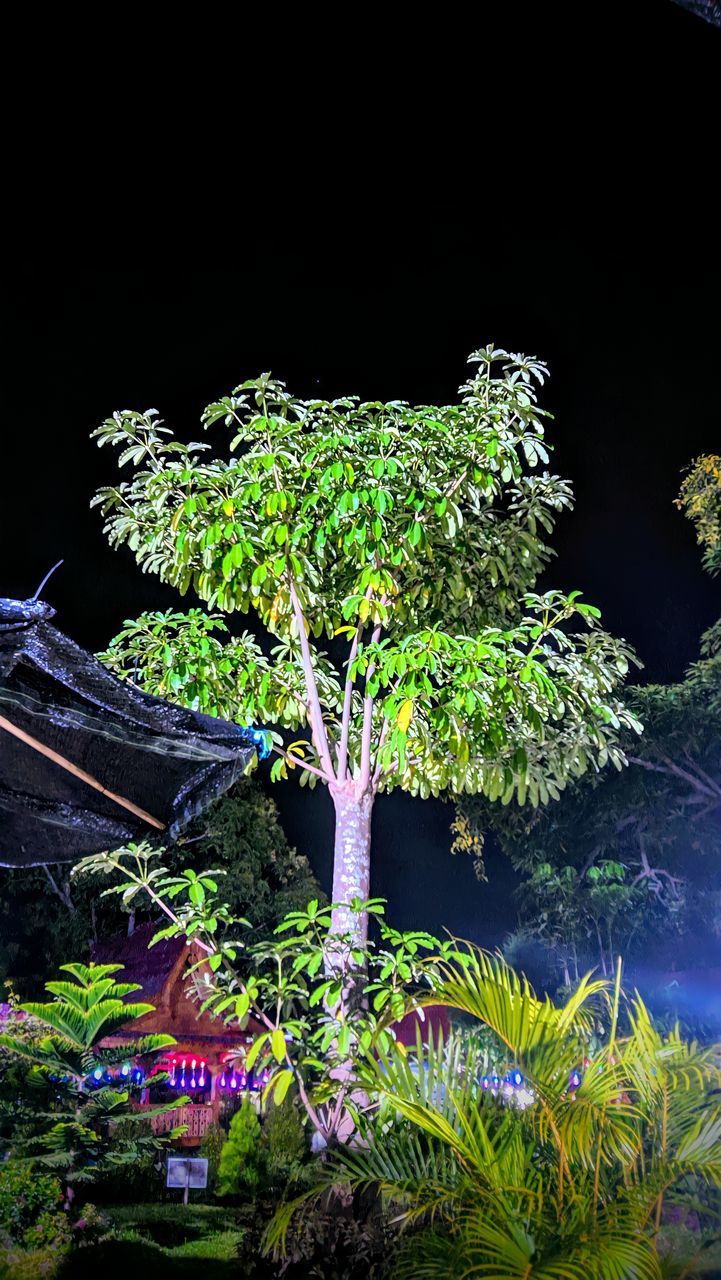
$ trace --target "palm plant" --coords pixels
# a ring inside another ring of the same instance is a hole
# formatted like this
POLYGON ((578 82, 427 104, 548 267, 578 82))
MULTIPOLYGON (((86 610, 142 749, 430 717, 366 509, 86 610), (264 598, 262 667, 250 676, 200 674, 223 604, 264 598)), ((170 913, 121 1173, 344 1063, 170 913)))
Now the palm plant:
MULTIPOLYGON (((20 1008, 42 1028, 40 1036, 27 1037, 8 1034, 0 1035, 0 1045, 28 1064, 28 1084, 48 1106, 35 1114, 35 1135, 27 1141, 20 1137, 11 1145, 11 1155, 56 1170, 70 1180, 93 1180, 120 1164, 135 1163, 143 1154, 160 1148, 165 1142, 141 1131, 152 1116, 184 1104, 185 1098, 139 1114, 131 1105, 135 1088, 129 1072, 115 1081, 109 1073, 122 1068, 127 1059, 156 1054, 176 1043, 171 1035, 151 1034, 110 1047, 101 1043, 120 1029, 154 1010, 151 1004, 127 1001, 127 997, 140 989, 138 984, 117 982, 114 976, 123 966, 73 963, 60 967, 71 978, 45 984, 52 1001, 26 1003, 20 1008)), ((167 1135, 167 1139, 180 1135, 182 1127, 167 1135)))
MULTIPOLYGON (((410 1053, 399 1045, 367 1057, 362 1069, 363 1085, 379 1104, 354 1148, 335 1151, 327 1175, 333 1181, 378 1191, 410 1230, 397 1275, 422 1280, 480 1277, 499 1280, 653 1280, 668 1263, 662 1247, 664 1197, 682 1197, 689 1177, 721 1186, 721 1107, 713 1090, 721 1085, 721 1073, 711 1051, 683 1042, 677 1033, 660 1037, 640 999, 628 1002, 627 1031, 619 1035, 620 970, 615 985, 586 978, 562 1006, 542 998, 501 959, 467 945, 437 966, 433 992, 424 1003, 449 1005, 490 1028, 503 1046, 502 1059, 494 1064, 500 1080, 512 1070, 524 1089, 483 1087, 488 1073, 482 1049, 458 1032, 410 1053), (587 1056, 601 1026, 604 1042, 587 1056)), ((269 1228, 267 1246, 280 1248, 292 1213, 290 1205, 269 1228)))

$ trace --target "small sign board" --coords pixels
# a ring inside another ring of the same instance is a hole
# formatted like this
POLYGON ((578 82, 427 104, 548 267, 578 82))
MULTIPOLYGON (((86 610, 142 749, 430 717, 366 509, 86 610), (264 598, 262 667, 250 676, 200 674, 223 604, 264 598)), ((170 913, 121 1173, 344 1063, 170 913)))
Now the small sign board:
POLYGON ((187 1203, 189 1188, 202 1189, 207 1187, 208 1165, 208 1158, 190 1158, 173 1156, 167 1158, 166 1181, 166 1187, 184 1190, 184 1203, 187 1203))

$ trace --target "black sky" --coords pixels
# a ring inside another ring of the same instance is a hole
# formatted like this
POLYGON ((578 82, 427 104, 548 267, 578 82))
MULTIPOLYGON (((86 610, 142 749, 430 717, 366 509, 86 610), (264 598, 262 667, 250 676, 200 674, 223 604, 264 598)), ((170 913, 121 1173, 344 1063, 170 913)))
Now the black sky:
MULTIPOLYGON (((94 489, 116 477, 115 456, 89 442, 89 431, 115 408, 156 408, 185 439, 197 438, 202 407, 246 377, 269 368, 301 395, 353 394, 433 403, 454 398, 469 350, 488 341, 545 358, 552 374, 546 402, 557 417, 547 433, 555 448, 553 467, 573 481, 577 509, 562 519, 554 543, 558 555, 545 584, 581 591, 603 610, 605 626, 632 641, 651 680, 675 680, 696 656, 699 633, 718 616, 719 587, 702 573, 692 530, 673 506, 681 469, 700 451, 719 448, 721 251, 715 220, 704 212, 695 227, 629 220, 627 231, 576 224, 564 234, 538 238, 482 229, 474 217, 426 222, 374 249, 357 232, 335 246, 290 249, 255 238, 242 269, 198 271, 183 256, 160 268, 85 271, 27 261, 6 271, 2 299, 5 464, 0 495, 1 595, 26 598, 55 559, 66 560, 47 592, 61 628, 90 649, 103 647, 127 616, 177 603, 176 594, 137 572, 130 553, 107 548, 98 513, 88 510, 94 489)), ((494 944, 513 923, 512 875, 491 852, 489 885, 477 885, 469 861, 449 856, 451 807, 398 795, 378 802, 375 818, 373 892, 388 898, 394 923, 452 930, 494 944)), ((283 786, 274 788, 289 836, 311 859, 327 888, 330 877, 332 825, 329 797, 283 786)), ((718 33, 669 3, 656 34, 669 58, 685 40, 689 56, 718 33)))

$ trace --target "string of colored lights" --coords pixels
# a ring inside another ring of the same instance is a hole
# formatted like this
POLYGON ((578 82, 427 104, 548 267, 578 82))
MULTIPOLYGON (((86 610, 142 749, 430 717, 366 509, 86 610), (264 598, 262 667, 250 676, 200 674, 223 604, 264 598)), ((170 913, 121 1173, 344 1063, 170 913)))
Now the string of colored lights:
MULTIPOLYGON (((532 1104, 535 1100, 535 1094, 526 1081, 524 1075, 517 1067, 505 1074, 502 1080, 495 1070, 489 1075, 485 1073, 481 1078, 481 1087, 484 1092, 489 1092, 494 1097, 500 1096, 504 1102, 508 1102, 522 1109, 532 1104)), ((583 1074, 577 1070, 572 1070, 568 1076, 567 1091, 573 1100, 577 1091, 583 1083, 583 1074)), ((588 1065, 587 1061, 584 1066, 588 1065)))
MULTIPOLYGON (((168 1079, 169 1086, 182 1090, 203 1090, 209 1082, 209 1074, 205 1060, 194 1057, 171 1058, 168 1079)), ((264 1089, 271 1075, 267 1069, 256 1076, 247 1073, 241 1068, 229 1067, 227 1063, 223 1063, 220 1076, 217 1082, 220 1089, 230 1093, 264 1089)))
POLYGON ((90 1083, 97 1087, 107 1084, 119 1083, 140 1085, 145 1082, 146 1076, 144 1070, 139 1066, 133 1067, 132 1062, 125 1062, 118 1070, 114 1071, 99 1066, 94 1069, 88 1078, 90 1083))

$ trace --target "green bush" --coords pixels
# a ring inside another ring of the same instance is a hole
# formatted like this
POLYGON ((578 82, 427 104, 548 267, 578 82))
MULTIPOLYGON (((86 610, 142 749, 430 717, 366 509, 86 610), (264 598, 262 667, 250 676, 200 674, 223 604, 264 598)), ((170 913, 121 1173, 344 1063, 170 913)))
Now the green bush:
POLYGON ((252 1103, 246 1098, 232 1119, 227 1142, 223 1146, 220 1159, 218 1189, 220 1195, 236 1195, 246 1192, 255 1195, 261 1186, 266 1163, 264 1150, 261 1143, 261 1126, 252 1103))
POLYGON ((190 1241, 169 1251, 169 1255, 174 1259, 192 1259, 218 1261, 231 1261, 237 1258, 239 1247, 244 1237, 244 1231, 218 1231, 199 1240, 190 1241))
POLYGON ((284 1280, 384 1280, 393 1274, 393 1264, 397 1248, 398 1232, 381 1212, 359 1201, 345 1209, 336 1201, 326 1208, 319 1203, 309 1205, 292 1223, 286 1242, 286 1252, 282 1261, 263 1254, 262 1239, 268 1216, 249 1209, 240 1211, 242 1223, 248 1227, 240 1249, 241 1275, 247 1280, 276 1280, 280 1274, 284 1280))
POLYGON ((0 1247, 0 1280, 54 1280, 58 1275, 68 1253, 69 1246, 58 1247, 55 1245, 36 1250, 14 1249, 4 1250, 0 1247))
MULTIPOLYGON (((186 1280, 196 1280, 201 1269, 205 1280, 238 1280, 238 1248, 244 1234, 240 1231, 213 1231, 203 1239, 194 1240, 174 1248, 163 1248, 129 1231, 117 1234, 95 1245, 77 1250, 65 1257, 53 1280, 97 1280, 99 1275, 105 1280, 128 1280, 128 1275, 135 1275, 140 1280, 186 1280)), ((27 1280, 36 1280, 33 1274, 27 1280)))
POLYGON ((164 1193, 165 1166, 163 1154, 156 1151, 139 1153, 137 1160, 109 1170, 93 1188, 93 1199, 107 1206, 122 1204, 132 1205, 158 1199, 164 1193))
POLYGON ((286 1098, 281 1105, 272 1107, 264 1121, 263 1136, 267 1151, 269 1173, 272 1177, 279 1178, 288 1177, 300 1164, 307 1151, 305 1130, 297 1108, 291 1099, 286 1098))
POLYGON ((222 1150, 227 1138, 227 1131, 219 1124, 214 1123, 209 1126, 204 1135, 200 1147, 200 1155, 208 1160, 208 1181, 207 1186, 209 1192, 214 1192, 217 1186, 222 1150))
POLYGON ((0 1242, 6 1249, 13 1245, 41 1249, 47 1246, 60 1245, 70 1239, 70 1228, 62 1207, 62 1190, 59 1180, 53 1176, 33 1173, 25 1166, 9 1163, 0 1169, 0 1242))

